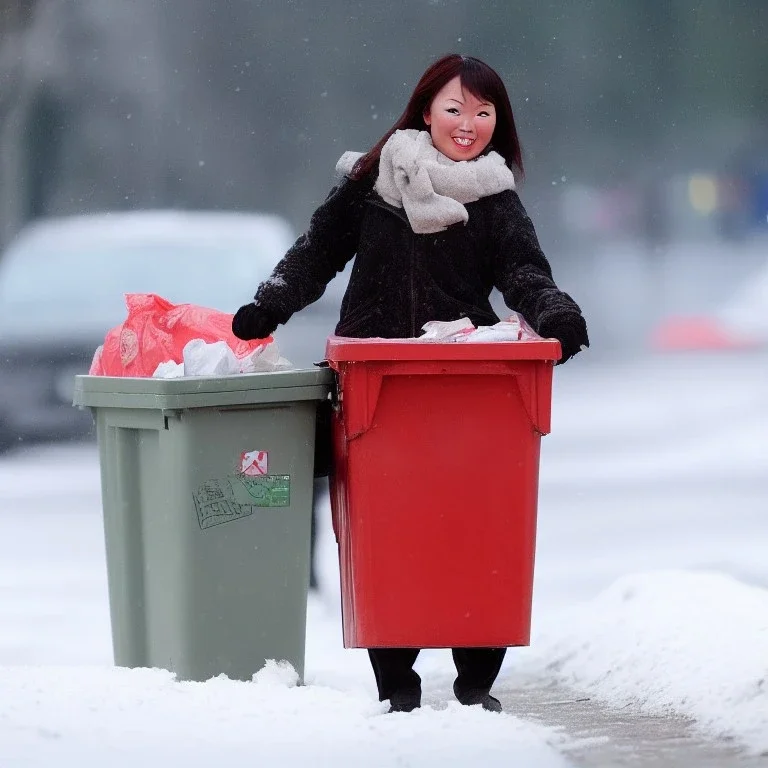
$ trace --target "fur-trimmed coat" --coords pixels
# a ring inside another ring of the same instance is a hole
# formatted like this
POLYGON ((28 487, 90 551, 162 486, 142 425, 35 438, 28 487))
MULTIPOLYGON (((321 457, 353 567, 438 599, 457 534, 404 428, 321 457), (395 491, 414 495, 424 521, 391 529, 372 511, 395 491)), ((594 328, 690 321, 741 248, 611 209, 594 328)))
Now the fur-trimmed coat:
POLYGON ((469 220, 432 234, 414 234, 403 209, 387 204, 373 189, 374 178, 355 180, 344 178, 315 212, 307 232, 298 239, 258 290, 254 301, 280 323, 321 297, 329 281, 356 255, 336 330, 337 336, 403 338, 419 336, 423 325, 432 320, 449 321, 467 317, 477 326, 499 322, 488 300, 494 286, 499 289, 508 307, 520 312, 537 332, 543 323, 556 318, 559 325, 584 325, 579 306, 555 285, 549 264, 540 247, 532 223, 515 191, 510 189, 466 204, 469 220))

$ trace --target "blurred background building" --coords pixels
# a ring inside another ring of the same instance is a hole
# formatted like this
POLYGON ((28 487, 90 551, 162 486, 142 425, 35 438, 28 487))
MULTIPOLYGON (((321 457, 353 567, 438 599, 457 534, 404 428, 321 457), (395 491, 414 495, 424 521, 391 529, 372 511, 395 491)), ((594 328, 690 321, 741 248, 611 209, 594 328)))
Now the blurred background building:
POLYGON ((768 231, 768 93, 766 40, 768 7, 763 0, 673 0, 642 3, 635 0, 591 0, 542 4, 537 0, 394 0, 386 4, 352 0, 270 2, 261 0, 1 0, 0 11, 0 244, 6 244, 28 221, 52 215, 155 208, 278 212, 300 232, 330 187, 335 161, 345 149, 368 149, 399 115, 419 75, 435 57, 453 50, 478 56, 496 67, 508 85, 523 143, 527 175, 521 191, 558 277, 586 305, 597 338, 615 349, 642 336, 648 314, 702 310, 754 270, 766 249, 749 245, 768 231), (646 286, 627 301, 621 288, 646 286))

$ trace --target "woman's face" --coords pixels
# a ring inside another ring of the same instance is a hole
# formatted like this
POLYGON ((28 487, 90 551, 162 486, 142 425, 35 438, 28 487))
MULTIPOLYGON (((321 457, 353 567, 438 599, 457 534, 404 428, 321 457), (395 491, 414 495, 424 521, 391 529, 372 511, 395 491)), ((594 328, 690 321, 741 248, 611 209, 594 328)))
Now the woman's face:
POLYGON ((490 142, 496 125, 496 114, 494 105, 479 99, 463 88, 458 76, 446 84, 436 95, 423 115, 425 123, 429 128, 434 146, 442 153, 454 161, 469 160, 476 158, 483 152, 490 142))

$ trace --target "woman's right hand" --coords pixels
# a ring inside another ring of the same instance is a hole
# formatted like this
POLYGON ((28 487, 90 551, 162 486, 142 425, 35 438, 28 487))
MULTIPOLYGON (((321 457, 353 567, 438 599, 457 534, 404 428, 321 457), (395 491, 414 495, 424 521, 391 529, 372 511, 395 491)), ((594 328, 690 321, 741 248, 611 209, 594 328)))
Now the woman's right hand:
POLYGON ((232 331, 235 336, 242 340, 264 339, 271 335, 277 328, 278 323, 269 312, 254 302, 242 306, 235 314, 232 323, 232 331))

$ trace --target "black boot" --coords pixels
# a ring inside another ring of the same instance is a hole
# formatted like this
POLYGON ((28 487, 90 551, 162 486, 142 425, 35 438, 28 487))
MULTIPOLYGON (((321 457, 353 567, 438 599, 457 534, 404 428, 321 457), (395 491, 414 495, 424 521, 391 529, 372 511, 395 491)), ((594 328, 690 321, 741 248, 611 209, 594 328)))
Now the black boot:
POLYGON ((506 648, 455 648, 452 653, 458 674, 453 686, 456 697, 462 704, 470 706, 480 704, 484 710, 495 712, 501 712, 502 708, 499 700, 491 696, 489 692, 498 674, 506 652, 506 648))
POLYGON ((470 706, 480 704, 484 710, 494 712, 503 712, 500 701, 485 691, 478 690, 460 691, 454 682, 454 692, 457 698, 462 705, 470 706))
POLYGON ((390 704, 389 713, 398 712, 410 712, 421 706, 421 690, 401 690, 392 692, 389 698, 390 704))
POLYGON ((368 651, 370 659, 375 675, 380 701, 390 700, 390 712, 409 712, 421 705, 421 680, 418 674, 412 669, 420 649, 375 648, 368 651))

